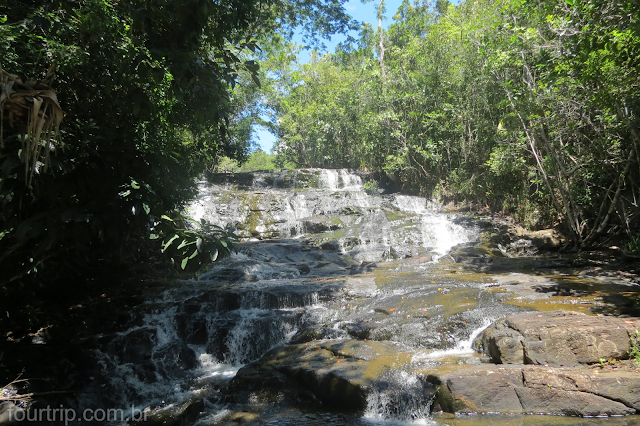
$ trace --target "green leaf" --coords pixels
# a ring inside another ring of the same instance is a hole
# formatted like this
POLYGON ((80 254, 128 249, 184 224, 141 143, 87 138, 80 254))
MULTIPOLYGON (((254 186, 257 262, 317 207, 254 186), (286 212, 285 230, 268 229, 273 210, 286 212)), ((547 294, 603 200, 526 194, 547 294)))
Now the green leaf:
POLYGON ((174 235, 171 239, 166 242, 162 249, 162 253, 163 251, 164 253, 171 244, 174 241, 179 237, 178 235, 174 235))
POLYGON ((184 270, 185 269, 187 264, 189 260, 189 258, 184 258, 181 263, 181 268, 184 270))
POLYGON ((150 207, 145 203, 142 203, 143 208, 146 214, 149 215, 150 211, 150 207))
POLYGON ((195 243, 194 241, 189 241, 186 239, 185 238, 177 248, 177 250, 181 250, 180 249, 189 245, 191 245, 195 243))

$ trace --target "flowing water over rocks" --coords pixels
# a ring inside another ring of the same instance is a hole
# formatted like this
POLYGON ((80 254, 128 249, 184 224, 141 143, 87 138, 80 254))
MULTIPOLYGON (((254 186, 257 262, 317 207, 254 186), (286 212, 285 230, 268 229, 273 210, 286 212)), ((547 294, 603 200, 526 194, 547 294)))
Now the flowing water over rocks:
POLYGON ((317 169, 214 176, 201 183, 201 193, 188 210, 191 217, 206 219, 225 228, 234 227, 245 239, 230 257, 223 259, 192 280, 171 280, 149 290, 144 302, 127 314, 127 326, 95 337, 89 346, 92 380, 74 401, 77 408, 111 407, 146 416, 148 424, 195 425, 239 424, 305 425, 437 424, 460 425, 494 424, 499 425, 632 425, 640 420, 634 416, 610 419, 525 416, 529 413, 590 416, 634 414, 640 407, 640 374, 628 359, 637 319, 579 315, 575 313, 637 315, 640 304, 637 275, 604 267, 620 261, 616 253, 566 256, 542 251, 550 242, 496 232, 497 224, 443 212, 422 197, 365 191, 361 176, 342 170, 317 169), (554 328, 567 318, 577 322, 572 326, 554 328), (562 347, 569 340, 573 352, 565 354, 562 347), (581 370, 567 369, 569 365, 582 365, 581 370), (602 325, 599 317, 614 321, 602 325), (562 402, 576 400, 569 408, 562 402))

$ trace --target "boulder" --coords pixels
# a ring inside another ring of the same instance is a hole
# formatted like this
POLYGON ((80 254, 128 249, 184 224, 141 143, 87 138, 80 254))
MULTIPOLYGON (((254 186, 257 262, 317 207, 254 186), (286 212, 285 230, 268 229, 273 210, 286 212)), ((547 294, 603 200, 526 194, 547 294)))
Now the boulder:
POLYGON ((340 248, 338 241, 334 240, 329 240, 331 241, 326 241, 321 243, 320 246, 321 249, 325 250, 338 251, 340 248))
POLYGON ((485 330, 482 336, 482 342, 485 354, 490 356, 493 362, 504 364, 524 364, 524 337, 518 331, 499 325, 495 325, 485 330))
POLYGON ((640 371, 627 369, 576 367, 572 368, 525 365, 507 365, 501 366, 479 365, 471 367, 461 367, 440 376, 434 375, 429 376, 430 381, 440 384, 437 400, 437 404, 441 410, 459 413, 520 413, 580 416, 614 416, 635 414, 640 407, 640 371))
POLYGON ((157 343, 157 331, 151 327, 143 327, 132 331, 124 335, 119 336, 108 344, 112 350, 120 359, 124 363, 140 364, 151 359, 153 350, 157 343))
POLYGON ((300 329, 290 340, 290 344, 298 344, 307 343, 316 340, 337 339, 343 337, 347 334, 344 330, 337 329, 325 326, 318 326, 308 326, 300 329))
POLYGON ((324 407, 361 413, 367 406, 367 394, 373 383, 387 371, 398 359, 397 346, 391 343, 365 342, 350 340, 333 340, 281 347, 269 351, 259 360, 240 369, 230 384, 230 390, 234 393, 236 402, 246 402, 252 395, 268 393, 275 394, 282 392, 288 393, 291 400, 305 398, 312 402, 320 402, 324 407))
POLYGON ((340 221, 328 216, 320 215, 306 218, 303 222, 303 226, 304 232, 313 234, 318 233, 340 229, 344 226, 340 221))
POLYGON ((515 391, 522 405, 523 413, 560 415, 590 417, 601 416, 616 416, 634 414, 636 410, 626 406, 622 403, 587 393, 563 391, 551 388, 516 388, 515 391))
POLYGON ((556 311, 552 312, 533 312, 510 316, 494 324, 482 333, 479 345, 482 351, 491 357, 492 362, 500 364, 532 364, 562 366, 569 366, 598 363, 601 359, 627 359, 630 351, 630 333, 635 333, 635 329, 640 326, 640 319, 631 320, 612 317, 591 316, 569 311, 556 311))
POLYGON ((443 405, 442 409, 447 411, 464 412, 489 412, 512 413, 522 413, 522 407, 514 388, 523 386, 521 369, 509 367, 495 367, 493 368, 484 368, 459 371, 448 376, 444 382, 451 397, 449 402, 443 405))
POLYGON ((597 368, 593 369, 577 368, 540 368, 523 368, 523 379, 527 387, 544 389, 550 387, 557 390, 587 393, 622 403, 626 406, 640 411, 640 371, 626 371, 622 369, 603 369, 597 368))
POLYGON ((144 411, 140 422, 133 421, 132 424, 142 423, 146 425, 155 426, 175 426, 190 425, 194 424, 201 413, 205 410, 205 406, 203 400, 197 400, 189 401, 183 404, 171 404, 168 406, 160 406, 152 409, 148 409, 144 411))
POLYGON ((172 342, 158 350, 154 353, 152 358, 161 371, 180 376, 187 370, 195 368, 198 364, 195 352, 188 346, 184 342, 172 342))

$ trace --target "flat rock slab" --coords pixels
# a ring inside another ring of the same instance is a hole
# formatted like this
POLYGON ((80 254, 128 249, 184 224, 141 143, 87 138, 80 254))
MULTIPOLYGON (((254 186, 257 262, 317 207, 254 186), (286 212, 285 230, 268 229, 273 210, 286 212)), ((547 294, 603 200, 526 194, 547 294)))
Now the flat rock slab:
POLYGON ((345 291, 350 295, 364 297, 371 297, 375 296, 378 292, 377 286, 374 277, 351 277, 346 280, 345 285, 345 291))
POLYGON ((539 290, 552 287, 556 285, 550 278, 527 274, 521 273, 511 273, 506 275, 496 275, 492 276, 492 280, 498 285, 506 290, 527 298, 531 300, 547 299, 551 298, 552 293, 539 290))
POLYGON ((630 336, 635 335, 635 330, 640 328, 640 319, 593 316, 567 311, 556 311, 552 312, 535 312, 513 315, 495 323, 482 333, 479 340, 479 345, 484 353, 491 357, 492 362, 499 364, 531 364, 561 366, 569 366, 598 363, 601 359, 610 360, 628 359, 631 346, 630 336))
POLYGON ((352 411, 363 411, 367 405, 367 394, 370 387, 375 381, 391 368, 407 361, 397 346, 391 343, 367 342, 352 340, 328 340, 319 342, 313 342, 276 348, 270 351, 259 360, 240 369, 230 385, 232 391, 238 393, 273 391, 301 391, 309 393, 325 406, 352 411))
POLYGON ((490 413, 543 414, 579 416, 613 416, 635 414, 640 408, 640 372, 628 369, 624 370, 582 367, 570 368, 560 368, 537 366, 510 366, 485 366, 463 367, 436 379, 431 378, 441 384, 437 402, 442 410, 463 413, 490 413))

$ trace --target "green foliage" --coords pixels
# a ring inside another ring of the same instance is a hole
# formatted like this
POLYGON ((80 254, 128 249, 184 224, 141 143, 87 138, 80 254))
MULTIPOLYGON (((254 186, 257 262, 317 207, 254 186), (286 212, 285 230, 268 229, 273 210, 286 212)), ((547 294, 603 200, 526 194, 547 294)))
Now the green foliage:
MULTIPOLYGON (((65 116, 60 129, 61 144, 51 155, 49 172, 38 163, 26 166, 34 174, 31 186, 25 180, 25 161, 22 144, 25 130, 2 114, 0 163, 0 308, 6 308, 17 294, 32 299, 48 283, 64 278, 66 271, 89 267, 94 262, 134 262, 158 248, 149 242, 149 234, 168 212, 180 211, 196 192, 195 179, 204 171, 213 167, 222 156, 242 161, 248 159, 252 125, 259 119, 250 111, 256 100, 261 74, 258 63, 261 55, 256 38, 282 26, 290 29, 302 25, 319 34, 348 28, 350 24, 341 1, 310 0, 303 8, 300 3, 283 0, 261 3, 248 0, 232 0, 221 3, 202 0, 51 1, 7 0, 0 3, 0 65, 5 71, 31 81, 47 80, 54 89, 65 116)), ((178 224, 174 232, 184 243, 179 251, 172 243, 166 249, 176 258, 191 258, 185 266, 204 262, 209 248, 225 240, 222 231, 203 225, 199 232, 178 224), (201 238, 204 250, 185 254, 201 238)))
POLYGON ((296 76, 280 83, 289 96, 276 100, 279 140, 277 148, 278 161, 290 161, 299 166, 353 167, 385 173, 406 190, 439 195, 447 200, 479 202, 507 212, 532 228, 560 223, 576 245, 588 245, 620 234, 637 232, 640 220, 636 202, 640 193, 640 87, 638 83, 640 60, 639 3, 606 0, 587 0, 573 3, 482 0, 462 2, 456 6, 444 0, 431 9, 422 3, 405 1, 396 13, 381 49, 370 27, 364 27, 359 41, 341 45, 335 54, 316 57, 290 74, 296 76))
POLYGON ((369 180, 364 183, 364 187, 365 191, 376 193, 380 190, 378 183, 374 180, 369 180))
POLYGON ((635 335, 630 337, 631 346, 629 354, 630 359, 631 359, 638 365, 640 365, 640 331, 636 330, 635 331, 635 335))
POLYGON ((252 152, 246 162, 241 165, 239 171, 242 172, 247 172, 263 170, 272 170, 276 168, 274 163, 275 155, 266 153, 259 148, 252 152))
POLYGON ((68 1, 37 3, 16 0, 0 6, 0 14, 8 18, 1 27, 3 67, 13 73, 37 79, 54 63, 58 98, 66 114, 61 133, 62 146, 51 157, 51 174, 38 169, 31 186, 24 183, 20 127, 3 126, 3 146, 0 152, 0 201, 2 208, 0 219, 0 259, 4 273, 1 282, 6 285, 49 265, 54 266, 54 260, 68 252, 88 262, 95 258, 129 259, 147 245, 146 236, 155 219, 165 212, 180 208, 195 192, 194 180, 207 162, 215 162, 220 153, 241 157, 248 144, 228 134, 232 116, 230 87, 240 72, 256 73, 255 63, 239 59, 237 51, 255 48, 255 41, 241 39, 232 32, 249 26, 247 19, 259 12, 254 5, 240 1, 218 9, 201 7, 186 11, 170 1, 161 12, 152 4, 114 4, 97 0, 79 3, 68 1))
POLYGON ((276 168, 275 161, 275 155, 266 153, 259 148, 250 154, 247 160, 241 164, 236 160, 226 157, 222 157, 215 169, 216 172, 223 173, 243 173, 264 170, 272 170, 276 168))
POLYGON ((625 250, 630 253, 635 254, 640 254, 640 236, 631 236, 629 240, 625 247, 625 250))
POLYGON ((177 212, 173 212, 172 217, 163 214, 152 230, 150 238, 155 240, 159 239, 162 243, 162 252, 169 256, 173 264, 183 270, 190 271, 196 271, 201 267, 215 261, 220 257, 230 254, 233 247, 233 239, 239 239, 231 230, 225 230, 204 220, 198 222, 177 212))
POLYGON ((214 170, 218 173, 235 173, 239 172, 240 168, 238 161, 225 156, 219 159, 219 161, 214 170))

